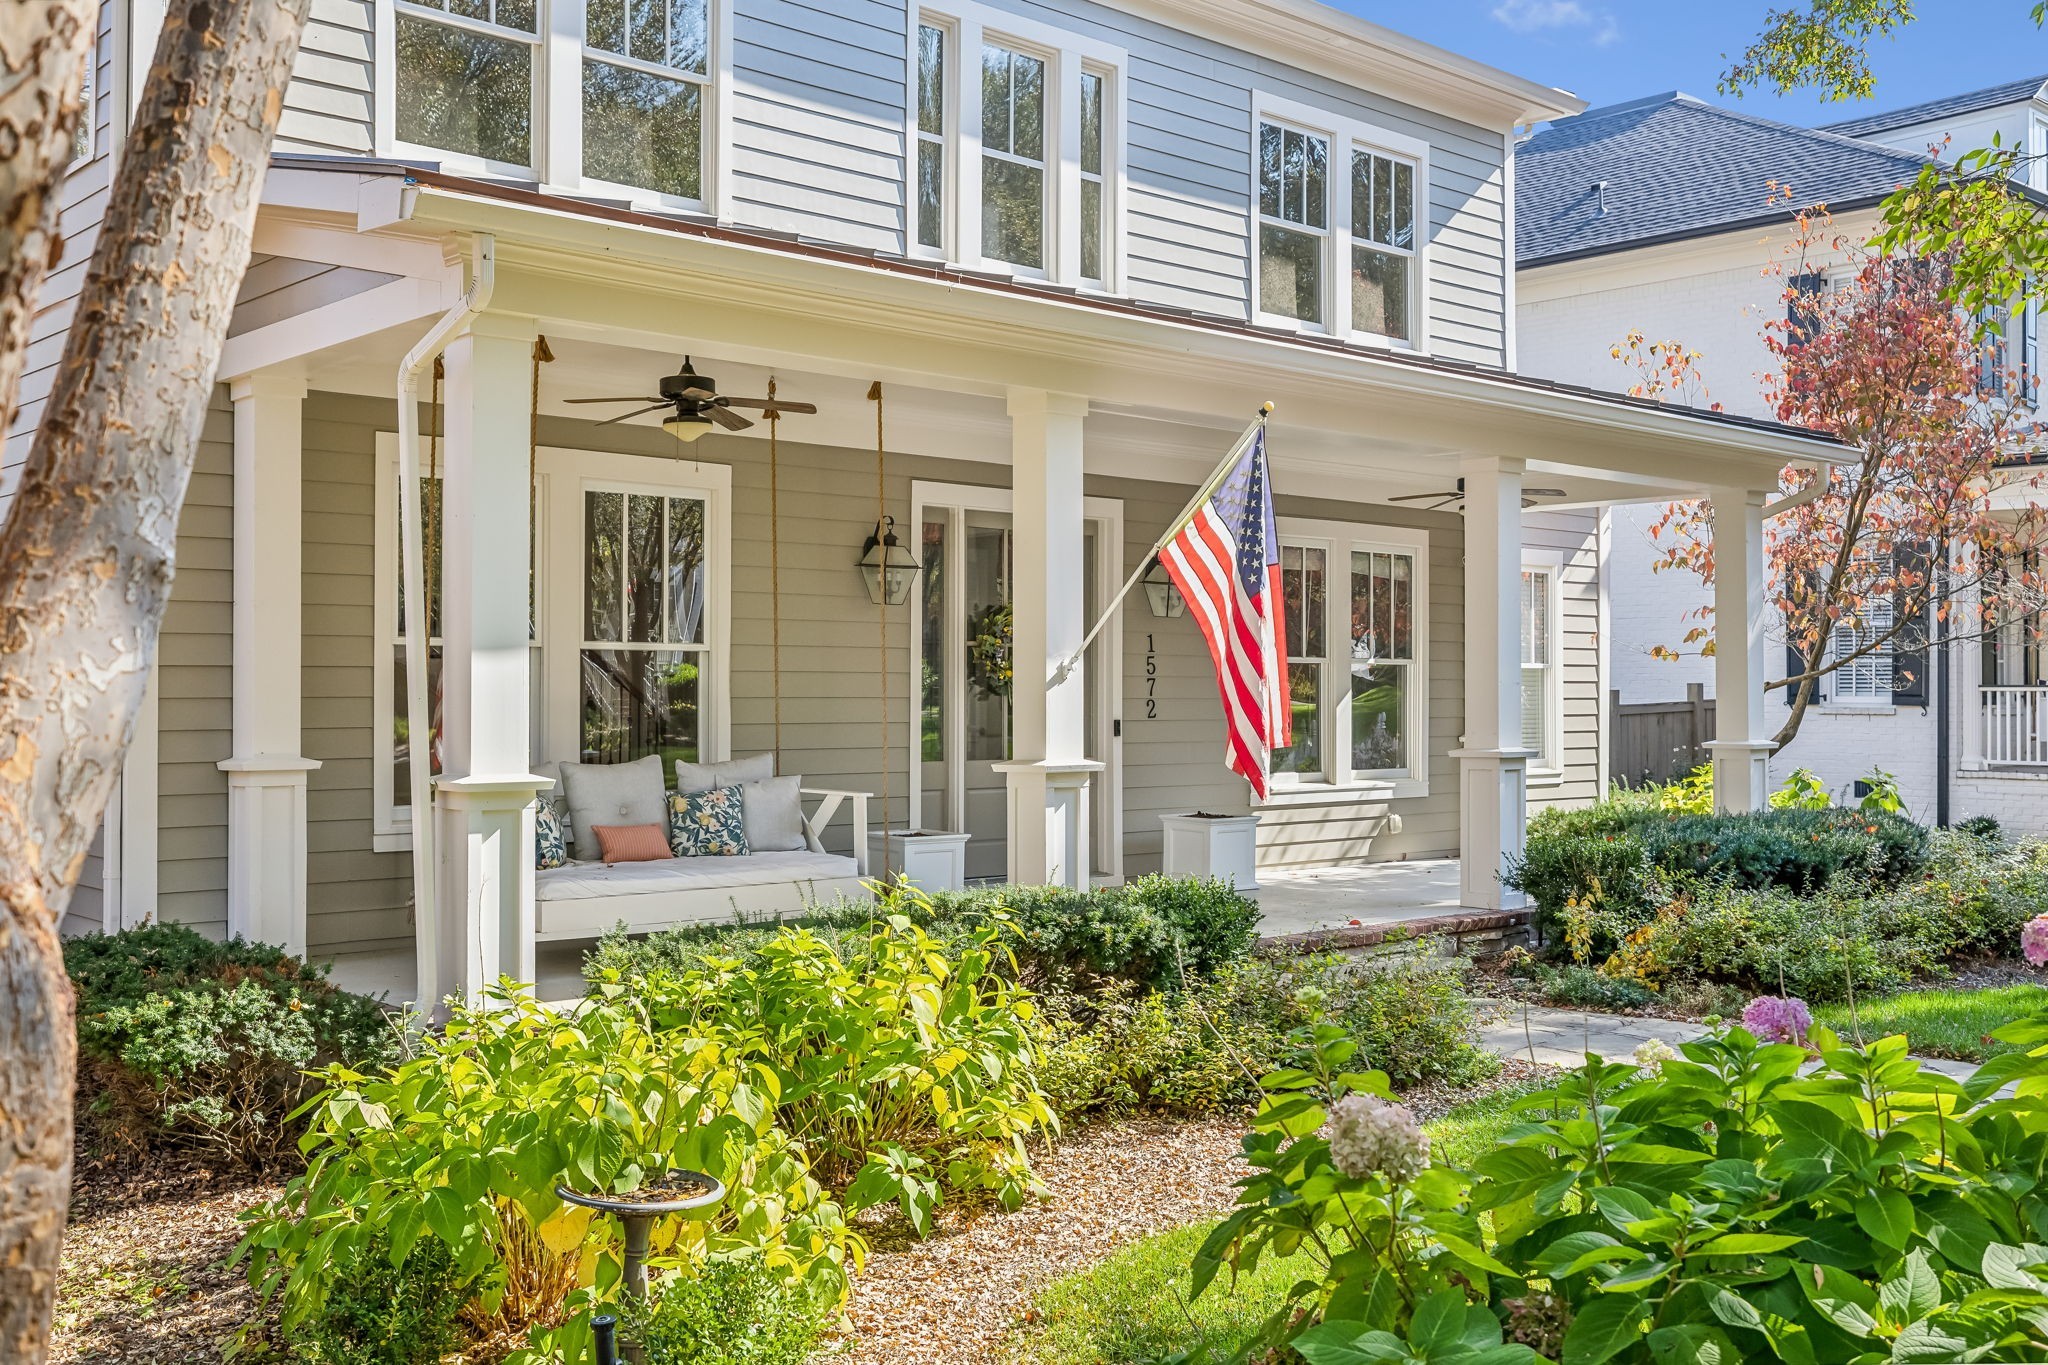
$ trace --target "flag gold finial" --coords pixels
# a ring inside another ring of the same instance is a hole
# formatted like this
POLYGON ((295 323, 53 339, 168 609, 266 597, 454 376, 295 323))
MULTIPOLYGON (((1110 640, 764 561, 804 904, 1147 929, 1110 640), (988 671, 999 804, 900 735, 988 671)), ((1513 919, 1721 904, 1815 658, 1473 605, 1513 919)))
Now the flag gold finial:
POLYGON ((1269 417, 1273 413, 1275 405, 1272 401, 1268 400, 1261 405, 1260 410, 1260 415, 1262 418, 1269 417))

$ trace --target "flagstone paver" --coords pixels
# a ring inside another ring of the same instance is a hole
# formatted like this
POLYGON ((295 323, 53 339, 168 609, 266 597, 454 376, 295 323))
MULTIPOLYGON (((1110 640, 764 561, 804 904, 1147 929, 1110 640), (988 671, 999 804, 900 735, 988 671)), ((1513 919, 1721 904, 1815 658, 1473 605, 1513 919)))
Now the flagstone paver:
MULTIPOLYGON (((1566 1067, 1582 1065, 1589 1051, 1611 1060, 1626 1059, 1641 1043, 1654 1039, 1672 1045, 1702 1037, 1708 1027, 1697 1022, 1563 1009, 1500 1000, 1479 1030, 1480 1044, 1498 1055, 1566 1067)), ((1926 1068, 1961 1080, 1975 1069, 1972 1063, 1923 1057, 1919 1059, 1926 1068)))

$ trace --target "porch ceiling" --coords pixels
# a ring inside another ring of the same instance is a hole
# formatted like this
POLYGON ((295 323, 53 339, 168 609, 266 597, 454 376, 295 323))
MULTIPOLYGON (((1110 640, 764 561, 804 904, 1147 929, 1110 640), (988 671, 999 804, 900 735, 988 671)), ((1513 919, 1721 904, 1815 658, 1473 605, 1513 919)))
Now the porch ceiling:
MULTIPOLYGON (((539 317, 560 358, 547 374, 543 409, 590 418, 592 409, 560 406, 561 397, 632 391, 692 352, 729 393, 759 392, 772 367, 788 395, 819 403, 819 417, 790 419, 784 438, 859 446, 869 440, 864 392, 872 379, 892 385, 891 448, 1005 462, 1009 452, 1004 400, 1011 388, 1043 389, 1088 397, 1090 468, 1179 481, 1197 478, 1263 400, 1276 402, 1272 447, 1281 466, 1345 484, 1347 495, 1377 498, 1447 487, 1462 456, 1502 456, 1526 460, 1530 483, 1564 487, 1568 504, 1651 498, 1721 486, 1772 487, 1783 463, 1846 460, 1838 444, 1793 429, 1705 417, 1465 367, 1434 364, 1002 285, 866 265, 843 253, 717 237, 537 195, 507 198, 393 173, 366 184, 358 162, 330 229, 414 243, 438 241, 447 260, 470 231, 494 232, 499 266, 493 311, 539 317)), ((395 359, 425 325, 417 318, 308 352, 316 384, 388 393, 395 359)), ((282 169, 280 195, 299 219, 314 217, 334 173, 282 169)))

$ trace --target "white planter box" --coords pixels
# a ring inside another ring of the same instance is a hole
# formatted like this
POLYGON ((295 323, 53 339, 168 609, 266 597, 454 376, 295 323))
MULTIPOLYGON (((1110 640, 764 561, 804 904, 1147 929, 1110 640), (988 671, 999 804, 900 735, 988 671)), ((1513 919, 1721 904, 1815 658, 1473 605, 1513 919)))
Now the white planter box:
POLYGON ((899 873, 921 889, 930 892, 962 889, 965 884, 965 851, 970 835, 966 833, 892 830, 872 832, 870 836, 870 875, 892 884, 899 873))
POLYGON ((1160 817, 1164 831, 1162 871, 1169 877, 1203 877, 1227 881, 1244 891, 1257 891, 1256 866, 1256 827, 1261 817, 1254 815, 1210 817, 1192 814, 1168 814, 1160 817))

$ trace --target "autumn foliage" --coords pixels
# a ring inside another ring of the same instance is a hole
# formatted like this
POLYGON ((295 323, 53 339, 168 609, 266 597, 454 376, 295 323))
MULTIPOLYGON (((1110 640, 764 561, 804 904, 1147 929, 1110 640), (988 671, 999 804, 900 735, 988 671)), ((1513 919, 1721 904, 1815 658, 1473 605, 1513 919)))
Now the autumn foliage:
MULTIPOLYGON (((1771 690, 1791 688, 1789 716, 1775 740, 1787 744, 1832 674, 1874 654, 1890 655, 1900 682, 1929 666, 1931 643, 1979 638, 2000 620, 2037 621, 2044 597, 2038 554, 2047 528, 2022 400, 2035 377, 2007 364, 1991 331, 1949 303, 1949 264, 1941 258, 1907 258, 1862 249, 1830 234, 1824 210, 1799 215, 1795 250, 1772 273, 1785 281, 1784 307, 1763 329, 1776 370, 1760 377, 1779 421, 1833 434, 1858 457, 1825 471, 1788 465, 1780 489, 1791 500, 1826 479, 1824 490, 1768 519, 1765 532, 1771 592, 1787 650, 1771 690), (1830 263, 1824 285, 1810 261, 1824 249, 1830 263)), ((1714 568, 1710 506, 1695 500, 1671 504, 1651 530, 1662 554, 1657 568, 1689 571, 1711 585, 1714 568)), ((1635 333, 1629 350, 1646 396, 1691 398, 1693 354, 1668 341, 1646 350, 1635 333)), ((1682 643, 1693 652, 1712 653, 1711 606, 1698 611, 1682 643)))

